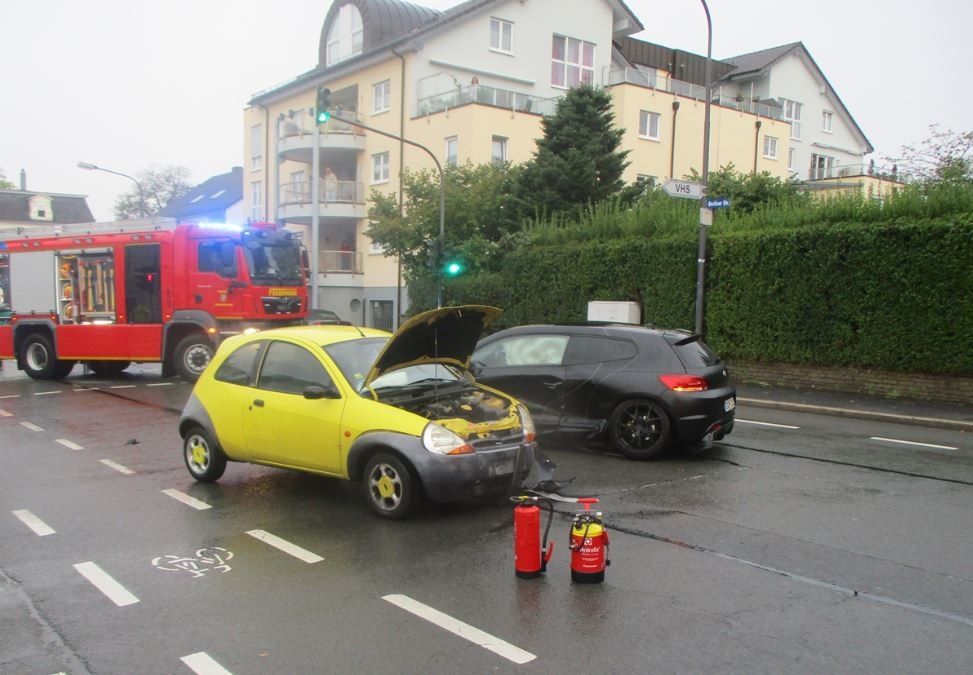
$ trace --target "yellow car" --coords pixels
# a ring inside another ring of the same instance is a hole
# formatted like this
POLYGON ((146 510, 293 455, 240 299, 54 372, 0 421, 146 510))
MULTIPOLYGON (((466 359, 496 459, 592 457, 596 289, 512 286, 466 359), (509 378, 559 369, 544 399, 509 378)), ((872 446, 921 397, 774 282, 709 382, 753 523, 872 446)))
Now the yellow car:
POLYGON ((369 505, 381 516, 397 520, 407 516, 423 494, 437 503, 519 491, 536 458, 535 427, 527 409, 510 396, 477 384, 468 371, 469 359, 481 334, 501 312, 481 305, 435 309, 409 319, 395 334, 349 325, 305 325, 236 336, 223 341, 212 361, 197 382, 179 420, 185 464, 194 479, 208 483, 222 477, 228 461, 251 462, 362 482, 369 505))

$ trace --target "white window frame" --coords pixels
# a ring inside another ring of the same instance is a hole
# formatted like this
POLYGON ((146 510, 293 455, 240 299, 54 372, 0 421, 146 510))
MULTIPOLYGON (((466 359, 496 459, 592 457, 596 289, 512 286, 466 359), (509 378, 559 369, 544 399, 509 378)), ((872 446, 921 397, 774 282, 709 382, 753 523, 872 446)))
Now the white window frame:
POLYGON ((292 188, 293 198, 300 203, 305 203, 305 193, 306 173, 302 169, 301 171, 296 171, 291 174, 292 188))
POLYGON ((763 145, 763 156, 768 159, 772 159, 776 160, 778 157, 778 138, 776 137, 765 135, 763 145))
POLYGON ((390 169, 390 162, 389 151, 383 152, 372 155, 372 177, 371 184, 389 183, 390 169))
POLYGON ((351 3, 347 3, 339 8, 338 14, 335 18, 329 31, 327 46, 327 64, 332 65, 362 52, 363 46, 363 28, 361 15, 357 7, 351 3))
POLYGON ((789 148, 788 153, 788 160, 787 167, 789 171, 794 172, 794 166, 795 152, 794 148, 789 148))
POLYGON ((801 140, 801 126, 803 110, 803 104, 799 102, 782 98, 781 101, 783 109, 783 120, 788 121, 791 126, 791 139, 796 140, 801 140))
POLYGON ((834 116, 832 111, 828 110, 824 110, 822 113, 822 131, 829 134, 833 133, 833 120, 834 116))
POLYGON ((263 181, 251 181, 251 222, 259 222, 263 220, 263 189, 262 185, 263 181))
POLYGON ((551 56, 551 87, 567 89, 583 84, 594 84, 594 64, 595 44, 562 35, 554 34, 552 39, 551 56), (555 58, 559 43, 563 59, 555 58), (574 83, 572 75, 575 71, 578 76, 578 81, 574 83), (585 64, 585 59, 590 54, 590 63, 585 64), (576 54, 571 53, 576 50, 576 54))
POLYGON ((659 141, 661 136, 661 114, 655 112, 644 110, 640 110, 639 133, 639 137, 648 140, 659 141))
POLYGON ((508 139, 509 138, 497 135, 492 135, 491 158, 492 164, 496 165, 506 162, 508 159, 508 139), (499 147, 499 156, 497 151, 499 147))
POLYGON ((507 54, 513 54, 513 23, 496 17, 491 17, 490 22, 490 50, 507 54))
POLYGON ((458 136, 454 136, 445 137, 445 151, 444 164, 448 166, 456 166, 458 163, 458 136))
POLYGON ((251 126, 251 171, 263 170, 263 147, 264 143, 263 132, 263 125, 259 123, 251 126))
POLYGON ((385 80, 373 85, 373 106, 372 113, 375 114, 386 112, 391 108, 390 98, 391 84, 391 80, 385 80))

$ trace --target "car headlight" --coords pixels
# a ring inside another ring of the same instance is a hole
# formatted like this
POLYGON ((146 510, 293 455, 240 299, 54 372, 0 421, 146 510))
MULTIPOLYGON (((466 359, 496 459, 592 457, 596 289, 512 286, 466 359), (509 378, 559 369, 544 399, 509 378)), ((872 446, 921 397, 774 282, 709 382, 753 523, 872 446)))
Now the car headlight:
POLYGON ((536 437, 536 428, 529 410, 523 404, 517 404, 517 411, 521 421, 525 442, 529 443, 534 441, 536 437))
POLYGON ((434 422, 429 422, 422 433, 422 443, 426 450, 435 454, 444 455, 450 455, 469 454, 474 452, 473 448, 467 442, 454 432, 434 422))

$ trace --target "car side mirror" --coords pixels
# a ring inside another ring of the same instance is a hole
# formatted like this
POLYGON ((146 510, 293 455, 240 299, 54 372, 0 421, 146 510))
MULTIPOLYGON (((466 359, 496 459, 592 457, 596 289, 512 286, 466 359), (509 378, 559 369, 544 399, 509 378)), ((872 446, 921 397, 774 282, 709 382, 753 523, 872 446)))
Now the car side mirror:
POLYGON ((312 400, 327 398, 335 399, 340 398, 340 394, 334 384, 329 384, 328 386, 314 385, 307 386, 303 391, 304 398, 312 400))

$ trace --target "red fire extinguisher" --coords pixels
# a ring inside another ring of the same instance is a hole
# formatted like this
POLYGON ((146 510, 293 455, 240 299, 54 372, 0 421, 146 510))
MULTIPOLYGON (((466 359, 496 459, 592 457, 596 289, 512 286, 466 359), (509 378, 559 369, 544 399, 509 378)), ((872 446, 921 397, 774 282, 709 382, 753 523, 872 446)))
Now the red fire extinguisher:
POLYGON ((542 500, 535 496, 523 495, 511 498, 515 503, 513 516, 514 528, 515 575, 520 578, 536 578, 546 571, 547 564, 553 552, 554 542, 548 544, 547 540, 553 514, 553 504, 548 500, 542 500), (538 504, 543 501, 549 511, 548 520, 542 542, 540 533, 541 521, 541 510, 538 504))
POLYGON ((610 563, 608 556, 609 541, 607 532, 601 519, 602 513, 590 511, 591 505, 599 502, 597 498, 587 497, 576 500, 584 506, 584 510, 575 514, 573 521, 569 542, 571 553, 571 576, 573 582, 584 583, 599 583, 604 581, 605 569, 610 563))

